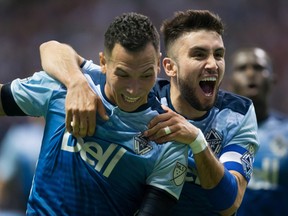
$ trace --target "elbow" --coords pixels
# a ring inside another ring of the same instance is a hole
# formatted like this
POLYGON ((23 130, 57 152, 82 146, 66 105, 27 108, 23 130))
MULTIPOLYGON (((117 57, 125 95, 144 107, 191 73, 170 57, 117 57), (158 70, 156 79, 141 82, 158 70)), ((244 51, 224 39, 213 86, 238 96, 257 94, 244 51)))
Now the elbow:
POLYGON ((43 52, 46 48, 52 46, 57 45, 60 43, 58 41, 54 40, 49 40, 51 41, 42 42, 44 43, 40 44, 39 48, 40 52, 40 54, 43 53, 43 52))
POLYGON ((224 210, 220 212, 219 212, 221 216, 231 216, 235 213, 236 213, 239 208, 240 208, 243 198, 244 194, 243 190, 239 189, 238 188, 238 193, 236 198, 234 202, 229 208, 224 210))
POLYGON ((237 213, 237 211, 241 204, 241 202, 239 202, 238 203, 237 198, 234 203, 227 209, 219 212, 220 215, 223 216, 232 216, 236 211, 237 213))
POLYGON ((243 198, 246 190, 247 185, 247 181, 238 173, 234 171, 230 171, 233 173, 237 180, 237 184, 238 188, 236 197, 232 205, 228 208, 224 210, 219 212, 221 216, 230 216, 237 212, 242 203, 243 198))
POLYGON ((235 214, 233 213, 236 213, 241 204, 242 200, 242 196, 238 193, 236 198, 232 204, 233 205, 231 205, 227 208, 223 210, 221 210, 219 211, 218 209, 218 213, 222 216, 231 216, 235 214))
POLYGON ((246 182, 243 177, 238 178, 241 174, 238 175, 238 173, 233 175, 234 172, 230 173, 227 169, 225 169, 223 178, 221 180, 218 184, 217 186, 212 189, 207 190, 207 197, 214 208, 217 211, 223 216, 230 216, 234 214, 240 206, 243 198, 246 186, 246 182))

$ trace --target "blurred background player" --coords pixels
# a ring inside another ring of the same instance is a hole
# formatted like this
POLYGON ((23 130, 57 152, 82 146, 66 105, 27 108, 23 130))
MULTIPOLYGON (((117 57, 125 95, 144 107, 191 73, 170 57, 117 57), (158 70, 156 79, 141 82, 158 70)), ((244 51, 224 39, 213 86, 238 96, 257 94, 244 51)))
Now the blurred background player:
POLYGON ((16 216, 25 215, 26 208, 37 159, 39 154, 44 128, 43 119, 37 118, 27 117, 27 123, 15 124, 14 126, 10 127, 0 144, 0 216, 16 216))
POLYGON ((287 116, 284 116, 270 108, 269 97, 273 86, 275 83, 276 79, 271 58, 267 52, 261 48, 255 47, 250 47, 237 50, 232 57, 231 90, 236 93, 251 98, 254 104, 259 128, 258 131, 260 148, 255 159, 254 166, 254 172, 251 180, 248 185, 242 204, 238 212, 237 216, 262 215, 260 216, 288 215, 288 124, 287 116))

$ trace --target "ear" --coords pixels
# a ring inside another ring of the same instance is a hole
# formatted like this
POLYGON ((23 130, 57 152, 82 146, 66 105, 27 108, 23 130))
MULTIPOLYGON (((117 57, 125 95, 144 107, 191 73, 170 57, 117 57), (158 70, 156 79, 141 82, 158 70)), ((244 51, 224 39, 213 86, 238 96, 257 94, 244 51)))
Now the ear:
POLYGON ((107 70, 106 60, 105 56, 103 52, 100 52, 99 55, 100 65, 102 73, 104 73, 105 74, 107 70))
POLYGON ((175 77, 177 74, 177 66, 174 60, 170 59, 172 58, 165 57, 162 62, 163 66, 167 76, 171 77, 175 77))

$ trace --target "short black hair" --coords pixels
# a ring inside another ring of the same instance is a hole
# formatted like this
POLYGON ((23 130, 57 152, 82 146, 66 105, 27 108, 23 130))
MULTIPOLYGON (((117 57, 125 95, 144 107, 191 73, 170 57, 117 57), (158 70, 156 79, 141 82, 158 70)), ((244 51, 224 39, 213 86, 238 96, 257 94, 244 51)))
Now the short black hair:
POLYGON ((175 12, 174 17, 171 19, 164 20, 161 26, 161 31, 163 35, 164 39, 164 44, 166 51, 173 42, 185 33, 193 31, 204 30, 216 31, 219 35, 223 36, 224 30, 224 24, 219 16, 207 10, 188 10, 186 11, 181 11, 175 12))
POLYGON ((160 41, 159 34, 156 28, 152 23, 150 19, 146 16, 135 12, 131 12, 129 13, 125 13, 121 15, 116 17, 112 23, 109 26, 105 34, 104 45, 105 49, 105 53, 110 55, 116 43, 118 43, 122 46, 129 51, 140 51, 145 48, 146 45, 151 42, 157 52, 160 51, 160 41))

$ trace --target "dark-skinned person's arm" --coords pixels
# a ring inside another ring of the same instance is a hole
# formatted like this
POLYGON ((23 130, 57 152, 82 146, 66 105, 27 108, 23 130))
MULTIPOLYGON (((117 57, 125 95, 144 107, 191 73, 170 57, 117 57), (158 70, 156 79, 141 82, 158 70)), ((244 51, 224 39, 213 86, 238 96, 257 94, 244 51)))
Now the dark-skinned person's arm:
POLYGON ((70 45, 54 41, 49 41, 40 45, 40 57, 43 70, 66 86, 67 90, 67 95, 65 104, 66 114, 66 123, 67 131, 77 137, 92 136, 95 131, 96 123, 96 111, 106 121, 108 118, 101 100, 90 87, 86 79, 81 70, 81 65, 86 61, 79 55, 76 52, 70 45))

